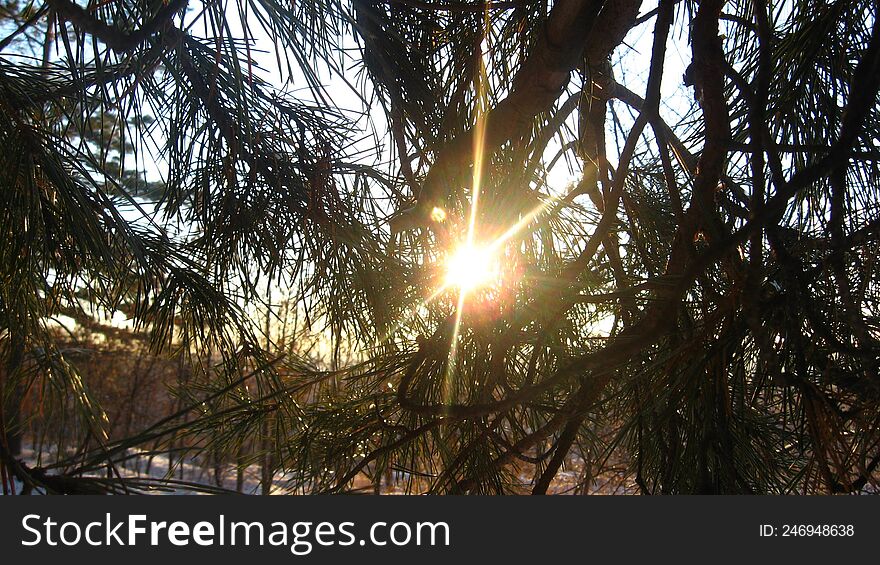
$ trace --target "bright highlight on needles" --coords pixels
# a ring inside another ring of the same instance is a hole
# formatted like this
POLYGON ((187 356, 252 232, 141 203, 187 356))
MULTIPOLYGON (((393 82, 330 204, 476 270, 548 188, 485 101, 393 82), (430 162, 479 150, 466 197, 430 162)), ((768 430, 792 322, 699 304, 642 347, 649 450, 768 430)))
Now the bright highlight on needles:
POLYGON ((448 260, 445 286, 459 288, 463 293, 494 284, 500 277, 500 263, 491 248, 479 247, 469 244, 464 244, 453 253, 448 260))

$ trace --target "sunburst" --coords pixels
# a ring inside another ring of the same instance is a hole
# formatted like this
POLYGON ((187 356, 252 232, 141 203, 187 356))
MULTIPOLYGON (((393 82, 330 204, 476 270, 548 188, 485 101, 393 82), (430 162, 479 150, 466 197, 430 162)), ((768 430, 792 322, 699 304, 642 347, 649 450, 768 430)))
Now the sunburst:
MULTIPOLYGON (((501 285, 503 279, 511 275, 502 266, 503 249, 517 234, 521 232, 538 216, 547 211, 553 199, 546 200, 524 215, 499 236, 493 239, 481 240, 478 236, 478 215, 485 162, 485 147, 486 119, 488 108, 488 79, 484 56, 481 56, 477 75, 474 80, 476 96, 476 119, 473 131, 473 161, 470 206, 467 216, 466 232, 457 244, 447 249, 442 264, 445 271, 441 284, 423 301, 408 313, 414 314, 423 307, 450 291, 455 292, 456 309, 444 380, 442 387, 444 400, 449 399, 463 314, 469 297, 501 285)), ((436 206, 431 212, 433 222, 442 223, 448 220, 448 211, 436 206)), ((484 43, 488 42, 489 18, 487 9, 484 30, 484 43)), ((403 327, 403 320, 395 328, 403 327)))
POLYGON ((454 251, 447 260, 446 268, 445 287, 457 288, 463 292, 471 292, 482 287, 488 286, 498 282, 501 274, 500 261, 491 248, 470 244, 465 244, 454 251))

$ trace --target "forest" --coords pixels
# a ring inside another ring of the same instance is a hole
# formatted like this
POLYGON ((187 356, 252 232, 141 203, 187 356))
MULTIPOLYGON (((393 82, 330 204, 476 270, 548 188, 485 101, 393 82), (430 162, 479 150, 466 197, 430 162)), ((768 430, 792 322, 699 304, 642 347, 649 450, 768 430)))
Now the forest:
POLYGON ((871 0, 0 0, 0 471, 3 494, 770 494, 871 494, 880 489, 880 4, 871 0))

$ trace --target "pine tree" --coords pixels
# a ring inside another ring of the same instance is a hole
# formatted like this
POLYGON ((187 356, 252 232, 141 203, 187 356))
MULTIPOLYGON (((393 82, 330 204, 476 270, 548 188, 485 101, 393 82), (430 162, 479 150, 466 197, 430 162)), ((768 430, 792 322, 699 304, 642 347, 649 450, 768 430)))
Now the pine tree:
MULTIPOLYGON (((656 5, 634 0, 428 0, 237 0, 233 3, 139 0, 108 2, 5 3, 0 59, 0 234, 0 339, 5 413, 0 434, 5 489, 11 477, 48 492, 132 492, 156 483, 117 472, 132 448, 177 450, 215 465, 223 453, 240 467, 260 462, 264 486, 277 475, 291 491, 310 493, 391 487, 407 492, 498 494, 555 492, 726 493, 862 492, 880 479, 880 306, 877 281, 880 30, 876 1, 660 0, 656 5), (75 359, 61 347, 52 319, 123 311, 148 338, 152 352, 187 366, 176 390, 178 411, 122 438, 115 438, 75 359), (8 442, 24 425, 9 407, 39 392, 46 406, 76 402, 80 447, 50 466, 25 464, 8 442), (44 57, 27 56, 28 41, 45 47, 44 57)), ((169 479, 165 486, 210 489, 169 479)))

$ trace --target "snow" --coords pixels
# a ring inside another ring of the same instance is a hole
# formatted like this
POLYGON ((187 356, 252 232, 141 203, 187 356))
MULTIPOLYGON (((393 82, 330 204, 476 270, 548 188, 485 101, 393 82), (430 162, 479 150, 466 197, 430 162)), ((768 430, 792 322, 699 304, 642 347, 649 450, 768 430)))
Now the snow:
MULTIPOLYGON (((190 459, 180 463, 176 460, 172 466, 168 454, 152 454, 131 448, 127 453, 128 457, 116 466, 116 470, 123 478, 142 479, 153 488, 147 491, 152 494, 176 495, 200 493, 190 488, 180 488, 175 482, 192 483, 213 490, 218 487, 230 491, 235 491, 236 483, 236 468, 232 465, 226 465, 222 468, 219 486, 215 481, 213 468, 209 469, 190 459)), ((250 465, 244 469, 242 488, 243 494, 257 494, 261 492, 261 468, 257 465, 250 465)), ((18 458, 29 467, 36 467, 38 459, 32 446, 26 445, 18 458)), ((271 494, 288 494, 290 490, 283 486, 285 477, 276 476, 271 494)), ((45 450, 40 459, 44 462, 54 460, 53 453, 45 450)), ((23 485, 18 479, 14 477, 15 494, 21 494, 23 485)), ((89 473, 84 476, 106 476, 106 473, 89 473)), ((45 494, 35 491, 30 494, 45 494)))

